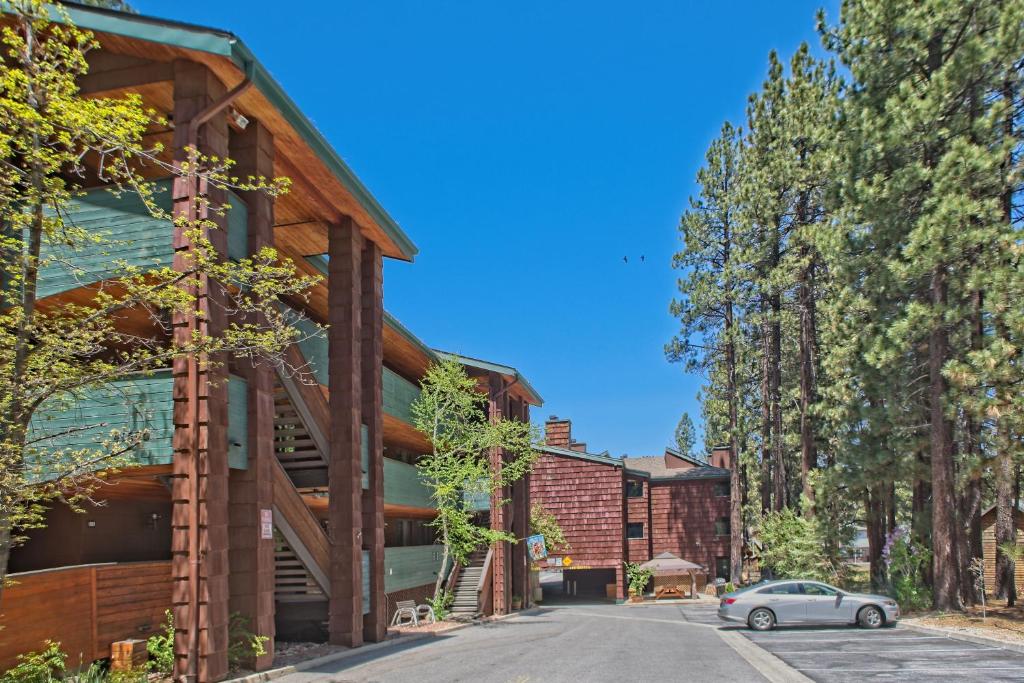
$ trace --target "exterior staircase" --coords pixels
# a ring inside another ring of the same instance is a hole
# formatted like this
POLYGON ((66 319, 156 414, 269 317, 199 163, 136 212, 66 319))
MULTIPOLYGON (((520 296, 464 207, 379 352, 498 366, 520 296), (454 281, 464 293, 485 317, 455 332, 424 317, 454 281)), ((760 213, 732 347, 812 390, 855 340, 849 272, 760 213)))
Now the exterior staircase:
POLYGON ((476 551, 470 556, 468 564, 460 569, 454 588, 454 600, 451 611, 456 617, 471 618, 476 616, 482 611, 479 602, 479 592, 481 580, 483 576, 487 551, 476 551))

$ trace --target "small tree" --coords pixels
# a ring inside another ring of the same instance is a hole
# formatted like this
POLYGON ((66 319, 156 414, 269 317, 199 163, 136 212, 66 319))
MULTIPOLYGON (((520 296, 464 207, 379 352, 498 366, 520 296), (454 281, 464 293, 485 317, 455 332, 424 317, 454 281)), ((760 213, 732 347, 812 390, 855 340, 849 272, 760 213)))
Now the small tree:
MULTIPOLYGON (((432 452, 420 458, 417 467, 431 494, 437 513, 432 525, 438 530, 443 547, 442 568, 446 568, 449 558, 464 564, 473 551, 496 542, 516 542, 514 535, 474 523, 472 511, 466 503, 467 496, 483 494, 491 496, 528 474, 536 455, 535 447, 540 439, 530 424, 508 419, 492 419, 487 412, 488 397, 481 393, 475 380, 468 376, 460 363, 454 360, 445 360, 430 366, 423 380, 420 395, 412 405, 413 425, 430 440, 432 452), (504 453, 500 468, 492 467, 490 455, 495 449, 504 453)), ((442 571, 436 580, 434 600, 441 599, 443 576, 442 571)))
POLYGON ((841 578, 843 567, 823 553, 824 535, 816 520, 803 517, 791 508, 786 508, 780 511, 769 513, 762 518, 759 528, 759 534, 763 547, 760 556, 761 565, 771 569, 777 578, 809 578, 824 581, 834 582, 841 578))
POLYGON ((677 450, 684 455, 692 457, 694 446, 696 441, 695 428, 692 420, 687 412, 683 412, 675 431, 675 439, 677 450))

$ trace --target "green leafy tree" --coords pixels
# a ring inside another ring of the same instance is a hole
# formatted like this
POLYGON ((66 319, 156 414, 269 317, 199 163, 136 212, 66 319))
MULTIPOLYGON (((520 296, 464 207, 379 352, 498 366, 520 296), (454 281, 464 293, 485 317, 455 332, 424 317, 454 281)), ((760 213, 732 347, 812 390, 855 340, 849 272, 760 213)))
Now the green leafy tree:
MULTIPOLYGON (((489 496, 500 495, 500 490, 527 475, 536 457, 535 447, 539 445, 539 437, 530 424, 505 418, 493 419, 488 416, 488 399, 456 360, 444 360, 429 367, 421 383, 421 393, 411 406, 413 425, 430 440, 432 450, 417 461, 417 468, 430 491, 437 515, 431 524, 438 530, 443 549, 441 567, 446 567, 450 558, 464 564, 474 550, 499 542, 517 542, 511 534, 475 523, 473 511, 465 502, 467 497, 482 494, 489 496), (501 465, 495 468, 492 456, 496 452, 501 455, 501 465)), ((444 573, 438 575, 433 599, 440 600, 444 573)))
MULTIPOLYGON (((132 465, 132 453, 148 434, 146 427, 109 431, 87 448, 64 448, 61 441, 83 427, 47 428, 44 417, 73 407, 82 396, 99 393, 117 394, 117 380, 169 367, 178 359, 195 358, 212 367, 233 356, 257 362, 279 362, 279 352, 297 337, 278 308, 280 296, 301 297, 316 280, 296 275, 294 267, 269 248, 234 262, 221 257, 210 238, 226 208, 199 197, 194 218, 170 215, 158 207, 156 186, 141 176, 142 165, 197 183, 202 179, 214 187, 263 191, 275 196, 287 190, 288 181, 261 178, 235 179, 230 174, 231 160, 207 157, 192 148, 185 161, 172 165, 144 140, 148 127, 160 120, 134 95, 119 99, 82 97, 75 80, 89 70, 84 53, 99 46, 92 35, 73 26, 65 15, 62 23, 51 22, 49 13, 61 10, 33 0, 10 3, 11 19, 1 32, 5 59, 0 68, 0 253, 0 495, 0 583, 6 574, 8 555, 25 530, 42 525, 45 506, 60 499, 75 507, 91 498, 106 471, 132 465), (178 228, 191 246, 182 268, 132 266, 110 255, 103 284, 83 288, 92 298, 39 297, 47 277, 68 276, 88 285, 90 274, 75 262, 76 254, 115 252, 117 239, 83 229, 69 220, 71 204, 84 190, 84 185, 103 183, 116 195, 138 197, 153 215, 178 228), (169 335, 168 320, 203 315, 195 283, 208 281, 233 316, 224 334, 195 333, 191 338, 169 335), (130 313, 151 321, 151 332, 126 331, 122 319, 130 313), (33 425, 38 415, 44 426, 33 425)), ((103 429, 102 420, 84 427, 103 429)))
POLYGON ((764 516, 759 527, 759 534, 762 545, 760 560, 762 568, 770 568, 777 578, 809 578, 834 583, 839 582, 843 575, 844 566, 822 552, 824 541, 822 525, 815 519, 809 519, 798 514, 790 507, 779 511, 771 512, 764 516))

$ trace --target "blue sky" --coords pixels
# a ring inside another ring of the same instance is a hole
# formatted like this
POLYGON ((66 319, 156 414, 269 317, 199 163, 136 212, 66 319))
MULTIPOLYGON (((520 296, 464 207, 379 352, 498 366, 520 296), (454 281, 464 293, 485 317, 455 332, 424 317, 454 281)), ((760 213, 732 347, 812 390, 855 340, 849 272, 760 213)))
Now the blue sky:
POLYGON ((684 409, 699 423, 697 395, 701 380, 664 361, 663 346, 678 327, 668 313, 676 278, 669 261, 679 244, 676 227, 707 145, 726 118, 741 123, 747 95, 760 86, 772 47, 787 59, 803 39, 817 46, 814 13, 823 3, 833 19, 837 2, 606 2, 597 0, 501 2, 268 2, 132 0, 142 13, 230 30, 245 41, 421 249, 415 263, 389 262, 385 268, 385 306, 429 345, 518 367, 547 401, 532 417, 541 423, 550 413, 573 419, 573 435, 594 450, 636 455, 656 453, 672 441, 674 429, 684 409))

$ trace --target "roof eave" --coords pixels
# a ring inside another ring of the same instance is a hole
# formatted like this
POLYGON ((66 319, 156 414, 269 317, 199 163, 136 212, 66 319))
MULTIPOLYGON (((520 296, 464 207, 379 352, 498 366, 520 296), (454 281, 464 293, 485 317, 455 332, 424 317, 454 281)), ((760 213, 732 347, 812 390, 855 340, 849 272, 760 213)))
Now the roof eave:
MULTIPOLYGON (((332 147, 248 48, 236 35, 226 31, 184 23, 75 4, 62 5, 71 20, 79 27, 93 32, 117 34, 129 38, 169 45, 183 49, 204 52, 228 58, 244 73, 249 74, 256 89, 277 109, 323 163, 339 180, 397 248, 403 260, 412 261, 418 252, 417 247, 367 189, 332 147)), ((60 15, 55 15, 53 20, 60 21, 60 15)))

